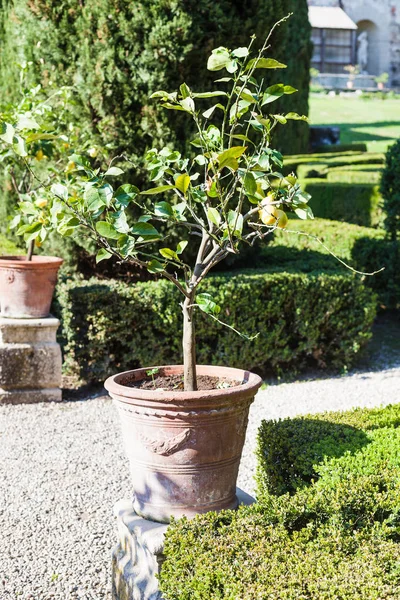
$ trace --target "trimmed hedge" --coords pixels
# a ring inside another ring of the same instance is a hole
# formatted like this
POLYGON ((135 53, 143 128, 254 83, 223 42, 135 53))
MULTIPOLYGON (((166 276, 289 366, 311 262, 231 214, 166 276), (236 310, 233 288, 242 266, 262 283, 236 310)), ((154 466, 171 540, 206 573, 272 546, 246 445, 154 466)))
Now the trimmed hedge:
POLYGON ((309 178, 301 181, 302 189, 312 196, 309 204, 312 209, 315 216, 326 219, 330 219, 349 222, 359 225, 370 227, 379 225, 382 215, 380 208, 381 200, 378 186, 366 183, 355 183, 333 182, 325 180, 309 178))
POLYGON ((310 415, 276 421, 263 421, 258 432, 257 454, 258 460, 256 480, 257 484, 257 497, 259 501, 268 500, 269 496, 291 493, 322 478, 324 486, 328 479, 336 477, 335 471, 353 470, 357 473, 372 474, 378 463, 382 463, 382 467, 400 467, 400 405, 394 405, 383 409, 356 409, 345 413, 330 412, 314 416, 310 415), (386 443, 394 427, 396 429, 393 447, 386 443), (373 432, 379 430, 378 436, 373 432))
POLYGON ((358 184, 371 184, 376 185, 380 183, 381 175, 381 170, 373 170, 369 171, 359 170, 352 171, 349 169, 342 167, 335 167, 337 168, 331 169, 327 172, 327 178, 328 182, 339 182, 351 184, 353 183, 358 184))
POLYGON ((341 222, 319 219, 307 221, 290 221, 289 228, 294 231, 302 232, 306 235, 299 235, 285 231, 276 232, 272 243, 262 249, 259 255, 257 266, 261 268, 272 263, 285 265, 292 264, 294 268, 297 263, 302 271, 307 264, 309 269, 336 269, 340 272, 345 268, 319 243, 308 235, 316 236, 332 251, 340 258, 356 269, 363 272, 374 272, 384 268, 382 272, 364 278, 364 284, 378 294, 379 303, 382 308, 395 308, 400 307, 400 254, 396 244, 385 239, 385 232, 380 229, 374 229, 341 222))
POLYGON ((331 168, 337 166, 346 166, 354 165, 383 164, 385 159, 384 154, 380 153, 373 153, 345 152, 343 153, 334 153, 331 155, 327 156, 327 154, 309 154, 289 156, 284 162, 284 167, 285 173, 296 172, 299 165, 310 165, 321 166, 321 170, 325 167, 331 168))
POLYGON ((270 600, 397 600, 400 587, 400 515, 398 499, 400 492, 400 404, 385 409, 361 410, 312 416, 262 424, 259 436, 259 479, 264 475, 259 504, 234 511, 201 515, 190 521, 184 519, 172 523, 166 534, 164 551, 166 559, 161 568, 160 585, 165 600, 270 600), (311 477, 319 480, 310 484, 311 477))
MULTIPOLYGON (((310 362, 336 369, 351 364, 359 350, 370 339, 370 330, 375 314, 376 299, 357 278, 348 273, 322 272, 300 273, 298 261, 284 271, 278 263, 275 271, 250 271, 212 276, 203 283, 202 291, 208 291, 222 308, 221 319, 246 334, 261 334, 254 340, 248 341, 202 314, 197 314, 198 363, 247 368, 257 372, 287 374, 297 372, 310 362)), ((92 280, 86 281, 68 281, 58 286, 57 301, 53 311, 63 320, 61 339, 63 347, 65 372, 88 382, 102 381, 111 373, 140 366, 181 363, 181 320, 178 291, 167 281, 140 283, 130 286, 121 282, 92 280)))
POLYGON ((315 148, 315 153, 324 153, 326 154, 351 151, 360 152, 367 152, 367 144, 362 142, 357 143, 341 144, 327 145, 323 145, 315 148))

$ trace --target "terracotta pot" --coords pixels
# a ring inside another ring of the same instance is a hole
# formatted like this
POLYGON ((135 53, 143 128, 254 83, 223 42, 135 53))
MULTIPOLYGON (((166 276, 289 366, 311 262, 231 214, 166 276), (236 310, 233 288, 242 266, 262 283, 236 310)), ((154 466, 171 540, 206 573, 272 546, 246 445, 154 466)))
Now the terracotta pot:
POLYGON ((63 261, 61 258, 44 256, 33 256, 31 261, 27 261, 25 256, 2 256, 0 260, 0 316, 14 318, 43 318, 49 315, 50 307, 56 283, 58 270, 63 261))
POLYGON ((385 84, 382 82, 378 82, 377 85, 378 89, 381 90, 385 89, 385 84))
MULTIPOLYGON (((210 366, 197 366, 197 373, 242 382, 236 387, 207 391, 185 392, 181 391, 143 390, 123 385, 145 378, 147 371, 155 367, 124 372, 107 379, 105 386, 116 403, 120 414, 125 448, 129 458, 134 492, 133 506, 136 512, 145 518, 161 522, 169 522, 171 517, 192 517, 196 514, 216 510, 237 508, 236 487, 237 475, 247 427, 249 407, 262 381, 259 376, 239 369, 210 366)), ((183 366, 158 367, 160 375, 183 374, 183 366)))

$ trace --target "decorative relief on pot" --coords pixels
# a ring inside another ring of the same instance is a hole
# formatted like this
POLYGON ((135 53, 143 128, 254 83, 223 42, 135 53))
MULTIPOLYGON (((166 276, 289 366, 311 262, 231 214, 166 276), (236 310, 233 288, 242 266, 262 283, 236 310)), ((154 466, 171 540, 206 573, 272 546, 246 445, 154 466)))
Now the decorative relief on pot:
POLYGON ((15 278, 15 273, 12 271, 6 271, 6 280, 8 284, 12 284, 14 282, 15 278))
POLYGON ((140 433, 138 436, 140 440, 147 450, 156 454, 159 454, 163 456, 168 456, 176 452, 181 449, 181 448, 189 438, 191 433, 191 429, 186 429, 179 434, 166 440, 152 440, 140 433))

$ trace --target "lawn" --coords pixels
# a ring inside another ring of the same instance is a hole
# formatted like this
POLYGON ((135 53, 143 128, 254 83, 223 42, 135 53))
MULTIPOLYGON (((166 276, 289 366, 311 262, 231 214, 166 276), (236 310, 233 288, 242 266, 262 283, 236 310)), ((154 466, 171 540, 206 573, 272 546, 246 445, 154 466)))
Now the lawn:
POLYGON ((312 125, 335 125, 340 127, 341 133, 340 139, 341 143, 366 142, 369 152, 385 152, 387 148, 392 142, 400 137, 400 100, 394 99, 363 99, 352 96, 346 97, 330 97, 326 95, 312 94, 310 98, 310 121, 312 125))

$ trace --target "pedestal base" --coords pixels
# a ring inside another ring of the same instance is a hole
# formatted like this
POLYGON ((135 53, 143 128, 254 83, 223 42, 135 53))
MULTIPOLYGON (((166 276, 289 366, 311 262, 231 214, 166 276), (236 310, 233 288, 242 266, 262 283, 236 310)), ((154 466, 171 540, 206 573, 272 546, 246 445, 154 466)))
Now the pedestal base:
POLYGON ((47 401, 61 401, 61 368, 62 362, 61 349, 56 340, 56 335, 60 322, 52 317, 40 319, 16 319, 0 318, 0 404, 10 404, 31 403, 47 401))
MULTIPOLYGON (((134 512, 131 501, 124 500, 117 503, 114 510, 117 517, 118 535, 118 544, 112 554, 112 600, 163 600, 158 586, 157 574, 162 563, 163 559, 164 535, 169 525, 143 519, 134 512)), ((237 496, 240 504, 248 505, 254 502, 254 498, 237 488, 237 496)))

